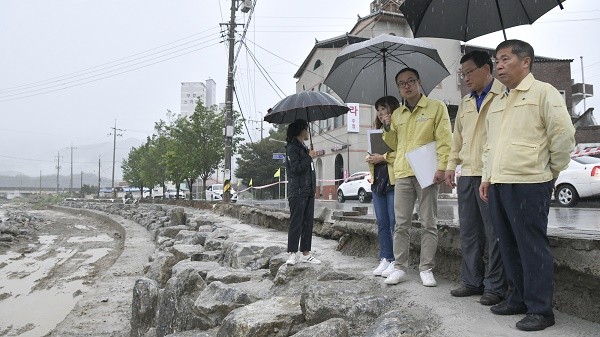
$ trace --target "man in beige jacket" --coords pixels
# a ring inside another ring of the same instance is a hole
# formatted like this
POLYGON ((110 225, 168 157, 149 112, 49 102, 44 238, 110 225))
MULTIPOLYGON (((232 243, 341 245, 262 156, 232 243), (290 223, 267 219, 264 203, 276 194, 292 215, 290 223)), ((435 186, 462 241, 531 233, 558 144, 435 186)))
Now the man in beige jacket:
POLYGON ((493 64, 489 54, 480 50, 474 50, 461 57, 461 78, 472 92, 464 97, 459 106, 455 123, 447 169, 445 176, 446 184, 451 187, 455 186, 455 169, 461 164, 461 175, 457 183, 458 205, 462 259, 460 273, 462 283, 461 287, 452 290, 451 295, 457 297, 481 295, 480 303, 484 305, 495 305, 503 300, 506 290, 506 285, 500 253, 496 236, 494 234, 488 204, 481 199, 479 193, 482 171, 482 153, 486 138, 485 121, 489 107, 506 91, 505 87, 492 76, 493 64), (487 273, 483 257, 487 242, 488 249, 487 273))
POLYGON ((575 143, 573 126, 563 98, 557 90, 549 84, 536 80, 531 73, 534 56, 533 48, 528 43, 518 40, 506 40, 496 47, 496 69, 499 80, 509 89, 489 109, 486 121, 488 136, 483 155, 483 172, 480 194, 481 198, 489 203, 494 231, 498 238, 506 276, 510 290, 505 301, 490 308, 493 314, 501 315, 528 314, 515 325, 519 330, 534 331, 544 329, 555 324, 552 307, 553 285, 553 260, 547 235, 547 228, 550 200, 554 181, 562 170, 568 166, 575 143))

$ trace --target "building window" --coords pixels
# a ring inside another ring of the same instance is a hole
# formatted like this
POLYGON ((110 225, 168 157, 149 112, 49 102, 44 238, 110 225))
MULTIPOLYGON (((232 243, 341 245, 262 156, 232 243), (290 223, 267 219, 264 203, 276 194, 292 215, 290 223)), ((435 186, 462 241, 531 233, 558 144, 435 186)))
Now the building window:
POLYGON ((322 64, 321 60, 320 59, 316 60, 316 61, 314 65, 313 70, 315 70, 321 66, 322 64))

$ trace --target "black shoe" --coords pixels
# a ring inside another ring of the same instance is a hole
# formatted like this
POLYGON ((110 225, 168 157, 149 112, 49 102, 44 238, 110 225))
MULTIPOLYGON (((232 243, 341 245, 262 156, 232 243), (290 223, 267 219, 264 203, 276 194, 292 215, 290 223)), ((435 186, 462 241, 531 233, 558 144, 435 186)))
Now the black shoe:
POLYGON ((507 315, 524 314, 528 311, 526 306, 514 307, 510 305, 505 301, 503 301, 498 304, 494 305, 490 307, 491 312, 497 315, 507 315))
POLYGON ((482 295, 483 293, 483 289, 472 288, 464 287, 466 286, 462 286, 458 288, 450 291, 451 295, 455 297, 466 297, 474 295, 482 295))
POLYGON ((555 322, 554 316, 546 316, 538 314, 527 314, 525 318, 516 323, 517 329, 525 331, 536 331, 543 330, 548 327, 553 326, 555 322))
POLYGON ((490 293, 484 293, 480 299, 480 304, 488 306, 495 305, 501 302, 502 302, 503 298, 500 296, 496 294, 490 293))

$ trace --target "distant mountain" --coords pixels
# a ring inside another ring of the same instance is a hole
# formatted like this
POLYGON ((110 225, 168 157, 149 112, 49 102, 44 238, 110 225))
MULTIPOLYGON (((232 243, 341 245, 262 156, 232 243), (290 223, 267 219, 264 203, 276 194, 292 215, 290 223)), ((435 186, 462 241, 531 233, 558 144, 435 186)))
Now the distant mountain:
MULTIPOLYGON (((89 183, 85 177, 83 183, 97 185, 98 169, 98 163, 100 158, 100 175, 107 178, 102 179, 102 186, 111 186, 113 151, 113 141, 108 141, 102 143, 78 145, 73 143, 73 177, 77 176, 78 183, 73 185, 79 186, 80 175, 83 171, 84 176, 90 175, 89 183), (95 180, 91 178, 95 176, 95 180)), ((56 186, 56 163, 42 166, 36 162, 29 161, 11 165, 1 172, 0 175, 6 177, 5 184, 10 182, 11 186, 19 186, 21 179, 14 180, 17 182, 11 182, 14 177, 24 176, 23 181, 29 181, 25 177, 31 177, 36 182, 32 185, 39 187, 39 179, 40 171, 43 171, 42 184, 44 184, 45 177, 54 177, 53 186, 56 186)), ((143 140, 132 138, 126 139, 117 139, 115 153, 115 184, 122 180, 122 175, 121 164, 123 159, 127 157, 132 147, 137 147, 145 142, 143 140)), ((60 150, 60 179, 66 179, 66 185, 61 181, 60 185, 68 187, 70 183, 71 161, 71 155, 69 150, 60 150)), ((20 157, 40 157, 40 154, 32 153, 32 154, 14 155, 20 157)), ((0 183, 0 186, 8 186, 0 183)))
MULTIPOLYGON (((21 174, 11 175, 0 174, 0 187, 5 188, 39 188, 41 183, 41 188, 57 188, 57 179, 56 175, 43 175, 40 177, 32 177, 21 174)), ((74 172, 72 185, 74 189, 79 189, 82 184, 93 186, 98 186, 98 176, 88 173, 80 174, 82 173, 75 174, 74 172)), ((65 189, 71 187, 71 179, 70 175, 60 175, 58 180, 60 189, 65 189)), ((101 186, 104 187, 111 186, 112 181, 111 178, 101 177, 101 186)))

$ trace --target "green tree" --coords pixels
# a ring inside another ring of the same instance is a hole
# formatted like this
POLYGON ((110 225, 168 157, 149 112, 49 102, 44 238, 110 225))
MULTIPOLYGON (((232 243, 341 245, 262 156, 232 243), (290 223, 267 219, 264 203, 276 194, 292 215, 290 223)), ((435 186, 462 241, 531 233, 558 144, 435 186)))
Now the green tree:
MULTIPOLYGON (((248 143, 241 145, 239 151, 240 157, 237 161, 236 177, 240 178, 247 182, 252 179, 254 186, 265 185, 280 180, 272 175, 281 167, 282 181, 284 178, 284 163, 280 160, 273 160, 273 153, 285 153, 285 144, 281 143, 284 141, 286 129, 278 125, 275 130, 271 130, 268 137, 256 143, 248 143)), ((279 186, 275 186, 265 189, 258 190, 258 197, 262 198, 268 195, 278 195, 279 186)))
MULTIPOLYGON (((215 173, 224 156, 223 135, 224 116, 216 110, 215 106, 208 108, 199 102, 193 115, 175 120, 168 128, 171 139, 169 143, 167 154, 167 166, 169 177, 178 188, 180 182, 185 181, 190 189, 198 178, 203 180, 203 192, 206 188, 206 180, 215 173)), ((234 128, 233 150, 241 140, 242 122, 237 122, 234 128)))
POLYGON ((140 190, 141 197, 143 197, 143 190, 145 185, 146 185, 143 179, 143 175, 142 160, 146 155, 147 157, 148 147, 144 144, 137 147, 133 147, 130 151, 127 158, 123 159, 121 166, 123 171, 123 179, 128 182, 130 186, 138 187, 140 190))

